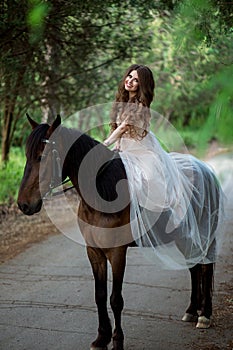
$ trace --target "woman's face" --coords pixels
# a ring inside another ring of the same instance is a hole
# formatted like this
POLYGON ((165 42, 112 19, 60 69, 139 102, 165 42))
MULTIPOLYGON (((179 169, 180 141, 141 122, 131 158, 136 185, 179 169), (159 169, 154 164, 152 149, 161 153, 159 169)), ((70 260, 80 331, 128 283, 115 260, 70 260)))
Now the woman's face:
POLYGON ((125 80, 125 90, 127 90, 131 96, 135 95, 135 94, 138 89, 139 84, 138 79, 138 75, 136 70, 132 70, 128 75, 125 80))

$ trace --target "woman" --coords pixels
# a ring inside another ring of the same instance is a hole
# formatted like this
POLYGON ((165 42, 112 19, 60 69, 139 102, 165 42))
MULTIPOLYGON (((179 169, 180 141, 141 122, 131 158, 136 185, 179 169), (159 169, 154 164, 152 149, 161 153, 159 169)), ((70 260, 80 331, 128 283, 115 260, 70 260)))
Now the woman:
POLYGON ((115 148, 118 149, 126 170, 131 198, 131 207, 130 211, 132 232, 135 240, 139 246, 152 247, 158 257, 170 268, 178 268, 192 266, 198 263, 207 263, 215 261, 215 242, 217 226, 217 222, 214 218, 218 209, 218 196, 220 189, 216 184, 216 179, 214 175, 206 165, 192 156, 165 152, 153 133, 149 131, 151 115, 149 107, 153 99, 155 85, 153 75, 150 69, 146 66, 135 64, 129 67, 119 85, 118 91, 111 115, 111 134, 104 142, 107 147, 115 143, 115 148))
POLYGON ((137 138, 143 138, 147 133, 149 129, 150 115, 149 108, 153 99, 154 91, 154 80, 152 72, 148 67, 134 64, 128 68, 119 86, 115 104, 112 113, 111 120, 112 133, 109 138, 104 141, 104 144, 108 146, 115 142, 120 140, 121 136, 137 138))

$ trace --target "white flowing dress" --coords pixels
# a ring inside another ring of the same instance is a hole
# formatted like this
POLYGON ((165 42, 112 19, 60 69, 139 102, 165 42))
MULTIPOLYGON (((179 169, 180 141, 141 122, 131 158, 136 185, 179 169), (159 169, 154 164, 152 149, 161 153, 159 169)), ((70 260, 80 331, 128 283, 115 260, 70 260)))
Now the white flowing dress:
POLYGON ((199 263, 205 264, 215 262, 216 258, 216 246, 219 235, 220 213, 222 213, 222 192, 219 184, 212 170, 203 162, 188 154, 168 153, 163 149, 155 136, 151 131, 141 140, 126 137, 122 137, 120 141, 120 155, 126 170, 131 200, 130 209, 131 228, 134 239, 138 246, 149 248, 144 250, 148 257, 161 263, 164 268, 177 269, 191 267, 199 263))

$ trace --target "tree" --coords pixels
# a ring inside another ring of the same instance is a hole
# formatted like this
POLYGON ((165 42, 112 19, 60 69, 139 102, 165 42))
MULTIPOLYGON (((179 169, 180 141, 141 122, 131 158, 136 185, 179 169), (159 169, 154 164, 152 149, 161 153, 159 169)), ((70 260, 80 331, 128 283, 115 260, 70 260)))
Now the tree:
POLYGON ((232 75, 232 61, 233 53, 231 24, 227 19, 227 11, 217 7, 213 1, 181 1, 174 14, 167 11, 165 16, 156 19, 154 23, 154 47, 151 60, 157 83, 155 101, 153 107, 179 127, 191 126, 197 130, 202 130, 203 147, 212 137, 216 137, 221 141, 233 142, 229 132, 229 127, 232 123, 231 112, 233 105, 233 94, 232 85, 227 77, 232 75))
POLYGON ((119 0, 101 1, 88 0, 81 2, 74 0, 2 0, 0 11, 1 60, 0 71, 1 81, 0 92, 1 96, 0 105, 2 138, 2 161, 8 160, 10 146, 15 139, 15 131, 22 134, 17 140, 24 137, 24 125, 22 117, 27 110, 40 115, 43 109, 43 121, 50 120, 59 112, 68 115, 87 106, 108 101, 113 99, 116 86, 126 63, 136 61, 151 64, 158 78, 159 86, 156 91, 159 96, 155 105, 166 116, 175 120, 181 120, 188 125, 194 116, 199 116, 213 99, 213 91, 217 92, 217 84, 208 85, 213 71, 221 70, 219 46, 223 37, 224 48, 230 49, 226 38, 230 31, 232 14, 229 10, 229 5, 218 0, 193 0, 189 1, 167 0, 160 1, 148 0, 127 0, 123 2, 119 0), (205 100, 200 103, 203 92, 209 85, 205 100), (154 35, 154 55, 151 50, 154 35), (150 27, 154 21, 158 21, 155 27, 150 27))
POLYGON ((150 36, 147 31, 149 12, 153 7, 153 1, 135 2, 136 7, 131 5, 131 0, 123 2, 117 0, 113 1, 98 1, 88 0, 83 3, 72 0, 52 0, 45 2, 37 0, 25 1, 17 0, 9 1, 5 0, 2 4, 2 13, 0 33, 3 38, 0 49, 4 53, 1 59, 1 92, 2 100, 0 110, 3 115, 2 122, 2 160, 7 161, 9 154, 9 150, 17 124, 27 108, 33 110, 42 105, 44 112, 43 121, 48 120, 63 110, 68 114, 75 105, 75 109, 82 108, 94 100, 96 104, 101 97, 98 87, 106 82, 106 74, 102 74, 103 69, 109 69, 116 60, 120 63, 125 60, 130 60, 136 51, 149 49, 150 36), (148 37, 145 42, 145 33, 148 37))
MULTIPOLYGON (((1 48, 2 56, 0 73, 1 71, 1 114, 3 114, 2 127, 2 160, 7 162, 9 153, 10 145, 12 138, 12 131, 14 128, 14 123, 18 116, 14 119, 15 112, 18 96, 24 92, 24 77, 27 67, 26 63, 29 59, 31 52, 28 42, 28 37, 25 31, 25 22, 21 30, 18 24, 22 24, 23 18, 23 12, 18 8, 17 17, 14 6, 16 2, 12 1, 4 1, 1 6, 2 8, 1 34, 2 39, 1 44, 1 48)), ((23 1, 20 6, 20 8, 24 6, 23 1)))

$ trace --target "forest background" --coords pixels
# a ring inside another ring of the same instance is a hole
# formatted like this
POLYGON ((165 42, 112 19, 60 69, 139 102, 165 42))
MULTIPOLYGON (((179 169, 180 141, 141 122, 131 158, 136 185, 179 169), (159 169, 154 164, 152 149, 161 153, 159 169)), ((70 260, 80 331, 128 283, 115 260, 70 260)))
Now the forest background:
POLYGON ((0 72, 1 81, 0 88, 1 161, 0 166, 0 203, 10 203, 16 197, 25 162, 24 155, 25 142, 30 130, 26 117, 26 112, 39 122, 51 122, 59 113, 67 124, 89 132, 101 140, 108 132, 108 113, 82 113, 83 109, 92 106, 108 104, 114 100, 118 84, 125 69, 132 63, 139 63, 148 65, 154 73, 156 83, 155 98, 151 108, 167 120, 178 130, 186 145, 197 152, 203 152, 211 140, 215 140, 223 147, 232 147, 233 141, 233 85, 232 81, 233 73, 233 2, 218 0, 166 0, 124 1, 112 0, 108 1, 46 0, 2 0, 0 6, 0 45, 1 49, 0 72), (72 125, 72 115, 76 115, 75 125, 72 125), (97 124, 102 128, 93 129, 97 124))

